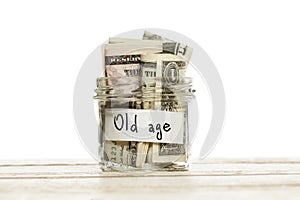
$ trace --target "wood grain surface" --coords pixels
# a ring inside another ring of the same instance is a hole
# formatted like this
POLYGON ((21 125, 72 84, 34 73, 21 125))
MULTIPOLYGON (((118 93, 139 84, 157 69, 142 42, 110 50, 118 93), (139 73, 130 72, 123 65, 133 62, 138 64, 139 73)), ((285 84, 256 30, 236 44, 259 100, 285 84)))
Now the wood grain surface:
POLYGON ((167 172, 163 171, 149 172, 144 173, 140 172, 100 172, 99 167, 95 161, 89 160, 75 161, 77 160, 31 161, 0 161, 0 199, 70 199, 74 200, 81 199, 97 200, 104 199, 156 199, 216 199, 220 200, 225 199, 300 199, 300 159, 286 159, 240 159, 236 160, 210 159, 193 163, 191 170, 179 172, 167 172))

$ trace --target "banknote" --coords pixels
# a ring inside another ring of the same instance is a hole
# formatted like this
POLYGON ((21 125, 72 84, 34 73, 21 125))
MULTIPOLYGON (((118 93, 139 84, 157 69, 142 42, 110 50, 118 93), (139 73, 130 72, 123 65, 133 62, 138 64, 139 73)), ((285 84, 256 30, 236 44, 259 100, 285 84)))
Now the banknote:
POLYGON ((129 154, 128 165, 130 166, 134 166, 134 167, 136 166, 137 154, 137 143, 139 142, 132 141, 130 142, 129 143, 129 154))
MULTIPOLYGON (((186 110, 180 97, 172 88, 178 84, 180 80, 180 78, 185 76, 187 66, 187 62, 181 57, 176 55, 168 54, 161 54, 162 56, 157 57, 157 62, 156 75, 161 78, 161 80, 157 79, 156 84, 156 90, 159 91, 156 95, 160 96, 161 98, 155 105, 155 109, 176 112, 185 112, 186 110)), ((186 141, 187 133, 185 132, 183 133, 179 133, 184 135, 184 139, 183 144, 161 143, 153 144, 153 157, 152 155, 153 162, 158 163, 187 162, 186 145, 186 141)), ((186 125, 186 122, 183 124, 186 125)), ((183 129, 186 131, 186 128, 183 129)))
MULTIPOLYGON (((129 44, 125 43, 105 44, 103 48, 105 71, 105 76, 111 78, 107 80, 107 86, 114 86, 110 92, 116 94, 130 94, 140 87, 140 82, 135 79, 140 77, 141 69, 141 56, 145 54, 158 53, 162 53, 162 42, 157 42, 151 43, 140 40, 138 43, 131 43, 129 44), (121 77, 133 77, 131 79, 121 77)), ((148 146, 148 144, 132 142, 117 143, 113 141, 104 141, 104 150, 108 161, 139 167, 143 167, 146 157, 148 146), (118 157, 111 157, 116 152, 112 152, 112 149, 118 151, 118 157), (142 152, 146 151, 146 153, 142 152)), ((107 101, 106 108, 129 108, 142 109, 141 102, 129 102, 125 101, 118 101, 111 102, 107 101)))
POLYGON ((185 44, 180 43, 169 39, 156 34, 152 33, 148 31, 145 31, 142 39, 148 41, 146 40, 162 41, 163 45, 163 51, 164 53, 168 53, 180 56, 181 57, 185 60, 183 61, 189 62, 193 51, 193 49, 185 44))
POLYGON ((144 162, 151 164, 153 164, 153 143, 149 143, 148 151, 147 152, 146 161, 144 162))
POLYGON ((116 141, 104 141, 106 142, 104 148, 104 159, 107 161, 109 161, 117 163, 122 163, 123 161, 123 146, 128 142, 116 141))
POLYGON ((142 90, 142 95, 143 109, 154 109, 155 98, 156 74, 157 63, 156 59, 158 54, 148 54, 146 55, 142 55, 141 58, 141 72, 142 90))
MULTIPOLYGON (((156 54, 151 54, 147 54, 141 55, 140 72, 140 76, 142 84, 142 96, 141 100, 137 100, 135 103, 136 103, 135 109, 154 109, 155 95, 154 97, 155 92, 156 62, 156 56, 152 56, 156 54)), ((151 151, 153 145, 147 142, 137 142, 136 145, 137 149, 136 160, 135 166, 138 168, 143 168, 145 163, 146 163, 146 158, 148 163, 152 163, 152 160, 150 160, 148 155, 148 151, 151 151)))
MULTIPOLYGON (((154 44, 134 44, 121 43, 117 44, 106 44, 103 46, 105 65, 105 73, 106 77, 140 77, 140 67, 141 55, 149 53, 155 53, 162 52, 162 45, 154 44)), ((127 82, 132 79, 114 79, 109 79, 108 82, 109 85, 127 85, 123 87, 124 91, 117 91, 118 94, 130 94, 132 90, 136 89, 140 86, 130 82, 127 82)))
MULTIPOLYGON (((180 77, 184 77, 187 66, 187 62, 186 62, 180 57, 176 55, 163 53, 165 54, 148 54, 141 57, 142 64, 141 65, 143 88, 143 92, 143 97, 144 109, 152 109, 169 111, 176 112, 184 112, 185 110, 177 96, 171 88, 170 85, 176 85, 179 81, 180 77)), ((148 151, 147 162, 152 163, 168 163, 176 161, 182 162, 186 161, 185 144, 169 144, 153 143, 150 147, 148 151), (153 155, 149 156, 150 152, 153 155)))
MULTIPOLYGON (((172 60, 172 58, 169 59, 167 55, 165 54, 163 59, 157 59, 157 76, 165 77, 168 84, 175 84, 180 78, 185 76, 186 69, 190 60, 193 51, 191 47, 150 32, 145 30, 143 37, 144 40, 154 40, 163 42, 163 53, 169 53, 182 57, 181 61, 177 59, 172 60)), ((174 161, 178 155, 181 155, 177 161, 184 161, 187 159, 186 150, 184 145, 176 144, 153 144, 152 152, 153 152, 152 160, 155 160, 155 162, 159 162, 174 161)), ((168 87, 162 87, 160 81, 156 85, 157 95, 162 95, 162 100, 156 102, 156 108, 169 111, 183 111, 185 114, 185 121, 187 118, 187 110, 184 105, 180 105, 181 101, 176 100, 173 95, 165 95, 168 94, 172 94, 172 91, 168 91, 168 87), (161 105, 158 103, 161 102, 161 105)), ((189 136, 185 133, 185 139, 189 136)), ((183 123, 186 125, 188 123, 183 123)))
POLYGON ((131 157, 129 149, 130 147, 130 143, 128 142, 124 142, 123 146, 122 147, 122 164, 126 166, 130 166, 131 165, 130 160, 131 160, 130 155, 131 157))
MULTIPOLYGON (((148 149, 149 145, 149 143, 145 142, 137 142, 136 145, 136 162, 131 165, 134 166, 138 168, 143 168, 145 163, 148 149)), ((135 109, 143 109, 143 104, 142 99, 137 99, 135 102, 135 109)), ((142 95, 143 97, 143 94, 142 95)))
POLYGON ((136 165, 134 165, 138 168, 143 168, 146 161, 147 154, 149 146, 149 143, 145 142, 138 142, 137 145, 137 154, 136 165))

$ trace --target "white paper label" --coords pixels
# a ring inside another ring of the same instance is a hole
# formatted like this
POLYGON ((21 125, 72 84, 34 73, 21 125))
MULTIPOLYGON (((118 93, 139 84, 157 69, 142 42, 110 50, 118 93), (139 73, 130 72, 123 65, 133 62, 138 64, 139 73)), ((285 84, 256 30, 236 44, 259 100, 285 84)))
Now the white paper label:
POLYGON ((125 109, 105 109, 105 139, 115 141, 138 141, 147 142, 166 143, 170 143, 183 144, 184 126, 184 112, 173 112, 154 110, 125 109))

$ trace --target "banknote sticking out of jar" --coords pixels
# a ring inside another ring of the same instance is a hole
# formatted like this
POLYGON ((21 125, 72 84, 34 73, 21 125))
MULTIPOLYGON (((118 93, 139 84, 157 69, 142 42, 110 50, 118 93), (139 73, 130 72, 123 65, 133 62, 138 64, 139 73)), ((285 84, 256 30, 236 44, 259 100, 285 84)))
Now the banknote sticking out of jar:
MULTIPOLYGON (((98 101, 99 111, 99 145, 100 165, 103 171, 149 170, 187 170, 190 164, 190 149, 191 145, 189 141, 190 132, 189 127, 189 103, 195 99, 194 92, 192 88, 192 79, 187 77, 177 76, 151 77, 142 76, 132 77, 101 77, 97 79, 97 86, 95 99, 98 101)), ((170 62, 165 58, 163 66, 165 71, 170 70, 169 74, 174 74, 171 69, 183 63, 175 61, 170 62)), ((151 66, 150 58, 147 63, 147 67, 151 66)))

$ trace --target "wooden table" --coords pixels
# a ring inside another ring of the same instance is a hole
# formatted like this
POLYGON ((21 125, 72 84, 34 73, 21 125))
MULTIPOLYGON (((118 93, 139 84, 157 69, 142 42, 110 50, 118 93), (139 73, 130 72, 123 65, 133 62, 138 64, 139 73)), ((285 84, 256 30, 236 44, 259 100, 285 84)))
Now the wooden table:
POLYGON ((185 200, 192 199, 263 199, 300 199, 300 159, 260 159, 234 160, 209 159, 194 163, 190 171, 180 172, 153 172, 144 174, 138 173, 126 173, 108 172, 100 173, 97 163, 91 160, 81 161, 0 161, 0 199, 6 200, 13 199, 28 199, 32 200, 39 199, 49 199, 96 200, 105 199, 110 200, 119 199, 140 199, 144 200, 151 199, 181 199, 185 200))

